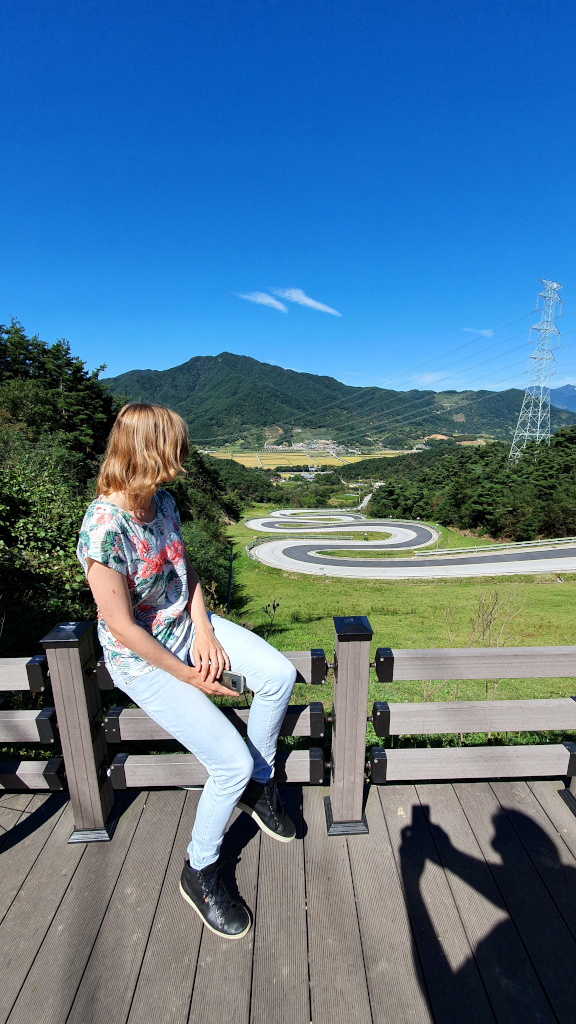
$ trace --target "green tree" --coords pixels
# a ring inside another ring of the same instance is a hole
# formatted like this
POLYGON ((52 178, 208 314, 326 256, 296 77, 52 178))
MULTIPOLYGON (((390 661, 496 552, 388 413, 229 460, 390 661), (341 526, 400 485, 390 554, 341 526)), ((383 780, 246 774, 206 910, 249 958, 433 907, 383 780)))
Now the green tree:
POLYGON ((75 556, 78 531, 87 502, 77 482, 83 457, 63 446, 58 437, 46 435, 39 442, 32 442, 18 429, 6 427, 0 432, 0 618, 3 626, 0 639, 3 655, 37 653, 39 640, 58 619, 91 617, 92 601, 80 566, 75 556))
POLYGON ((343 469, 342 476, 362 475, 364 471, 379 472, 385 483, 375 491, 369 507, 369 514, 376 516, 422 517, 462 528, 481 529, 496 537, 505 537, 515 540, 530 540, 542 537, 575 535, 576 528, 576 427, 560 429, 551 439, 550 444, 529 444, 520 459, 511 465, 508 460, 509 446, 498 442, 475 448, 456 447, 453 443, 439 442, 431 449, 393 460, 372 461, 343 469))
POLYGON ((122 399, 113 397, 99 380, 104 364, 88 373, 82 360, 72 355, 69 343, 63 339, 49 345, 35 336, 28 339, 20 322, 13 319, 8 327, 0 326, 0 405, 3 423, 20 423, 25 429, 27 436, 34 440, 47 433, 59 435, 63 445, 92 459, 99 457, 122 399))

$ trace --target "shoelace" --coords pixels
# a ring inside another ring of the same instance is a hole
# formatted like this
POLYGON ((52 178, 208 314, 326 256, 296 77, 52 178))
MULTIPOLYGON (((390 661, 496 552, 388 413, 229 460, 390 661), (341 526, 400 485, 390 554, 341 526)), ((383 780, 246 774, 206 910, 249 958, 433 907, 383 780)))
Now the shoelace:
POLYGON ((204 892, 205 900, 211 904, 218 915, 222 920, 233 903, 233 902, 220 878, 220 869, 218 868, 212 873, 208 885, 205 876, 202 876, 202 887, 204 892))
POLYGON ((267 785, 265 788, 267 802, 271 812, 275 817, 278 827, 281 823, 282 815, 277 787, 267 785))

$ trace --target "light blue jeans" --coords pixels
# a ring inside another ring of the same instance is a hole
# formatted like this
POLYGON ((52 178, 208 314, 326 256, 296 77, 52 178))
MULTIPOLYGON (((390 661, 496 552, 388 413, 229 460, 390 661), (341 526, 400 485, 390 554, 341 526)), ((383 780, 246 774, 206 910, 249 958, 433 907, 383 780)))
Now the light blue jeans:
MULTIPOLYGON (((247 744, 211 699, 196 687, 181 681, 163 670, 154 669, 125 684, 112 672, 114 684, 121 689, 153 719, 199 759, 209 774, 199 802, 188 851, 191 866, 196 869, 204 868, 217 860, 225 829, 234 808, 250 778, 264 783, 273 776, 277 739, 296 677, 296 671, 288 660, 256 634, 216 615, 210 615, 214 633, 229 657, 232 671, 245 675, 248 686, 254 694, 249 716, 247 744)), ((188 652, 177 652, 180 659, 192 663, 191 642, 188 652)))

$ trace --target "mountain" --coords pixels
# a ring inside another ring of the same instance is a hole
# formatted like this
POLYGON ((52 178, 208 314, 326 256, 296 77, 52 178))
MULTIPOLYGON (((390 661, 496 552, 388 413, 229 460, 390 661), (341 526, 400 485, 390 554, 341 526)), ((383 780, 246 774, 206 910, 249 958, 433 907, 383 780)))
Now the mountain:
POLYGON ((550 398, 551 402, 555 407, 576 412, 576 387, 573 385, 567 385, 550 390, 550 398))
MULTIPOLYGON (((456 434, 480 434, 507 439, 512 437, 524 394, 515 388, 502 392, 477 391, 417 391, 401 392, 375 387, 355 387, 344 384, 331 377, 299 372, 260 362, 249 357, 224 352, 216 356, 196 356, 181 365, 165 370, 134 370, 103 381, 114 394, 125 396, 127 400, 153 402, 167 405, 180 413, 188 424, 191 437, 197 444, 211 446, 264 436, 264 429, 279 425, 284 431, 282 440, 289 438, 294 427, 325 431, 336 441, 365 445, 376 441, 398 446, 431 433, 456 434)), ((553 430, 576 423, 576 413, 554 408, 552 418, 553 430)))

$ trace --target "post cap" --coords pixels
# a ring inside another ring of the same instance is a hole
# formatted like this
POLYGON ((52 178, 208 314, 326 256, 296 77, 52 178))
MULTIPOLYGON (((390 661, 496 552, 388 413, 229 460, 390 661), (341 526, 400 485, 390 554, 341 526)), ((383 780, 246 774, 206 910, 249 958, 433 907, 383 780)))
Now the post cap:
POLYGON ((62 644, 68 646, 75 646, 80 641, 87 631, 93 628, 94 623, 90 621, 88 622, 61 622, 48 634, 40 641, 44 647, 53 647, 62 644))
POLYGON ((373 631, 366 616, 347 616, 343 617, 334 617, 334 626, 337 637, 340 642, 365 641, 370 641, 373 635, 373 631))

